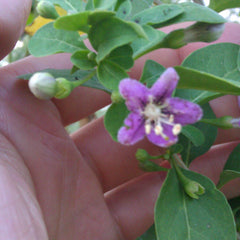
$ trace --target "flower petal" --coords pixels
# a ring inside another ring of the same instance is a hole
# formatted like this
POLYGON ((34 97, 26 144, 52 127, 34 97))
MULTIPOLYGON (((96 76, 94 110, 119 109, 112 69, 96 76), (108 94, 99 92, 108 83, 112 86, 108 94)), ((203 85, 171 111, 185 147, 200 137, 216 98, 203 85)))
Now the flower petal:
POLYGON ((176 87, 179 79, 179 77, 177 73, 174 68, 168 68, 168 69, 164 71, 164 72, 160 77, 154 84, 151 88, 150 91, 150 92, 155 98, 155 99, 157 102, 161 100, 166 98, 171 97, 173 91, 176 87))
POLYGON ((134 113, 130 113, 126 119, 125 118, 124 124, 127 126, 122 127, 118 132, 118 141, 123 144, 127 145, 131 145, 139 141, 144 138, 145 134, 144 124, 144 120, 141 116, 141 115, 134 113))
POLYGON ((186 100, 178 98, 169 98, 165 100, 165 102, 168 106, 167 108, 170 113, 174 115, 174 123, 179 123, 182 125, 191 124, 196 122, 201 119, 203 114, 202 110, 200 106, 196 104, 186 100))
POLYGON ((126 105, 127 107, 130 111, 139 112, 139 109, 143 109, 143 108, 146 104, 148 100, 149 90, 146 86, 136 80, 130 79, 123 79, 120 83, 119 85, 119 89, 120 93, 126 101, 126 105))
POLYGON ((172 128, 173 130, 173 126, 165 124, 162 124, 163 130, 164 128, 163 133, 166 135, 167 139, 165 139, 160 135, 156 135, 154 131, 152 130, 151 132, 147 137, 149 140, 150 141, 154 144, 161 147, 168 147, 176 143, 178 139, 178 136, 173 135, 172 128))

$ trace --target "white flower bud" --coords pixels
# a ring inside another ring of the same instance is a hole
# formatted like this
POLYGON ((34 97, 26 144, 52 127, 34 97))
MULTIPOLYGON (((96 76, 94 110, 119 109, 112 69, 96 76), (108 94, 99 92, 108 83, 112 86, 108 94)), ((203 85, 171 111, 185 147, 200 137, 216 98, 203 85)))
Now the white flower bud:
POLYGON ((56 80, 51 74, 44 72, 40 72, 33 74, 28 83, 30 91, 38 98, 40 99, 47 100, 51 99, 56 93, 57 89, 57 85, 56 80))

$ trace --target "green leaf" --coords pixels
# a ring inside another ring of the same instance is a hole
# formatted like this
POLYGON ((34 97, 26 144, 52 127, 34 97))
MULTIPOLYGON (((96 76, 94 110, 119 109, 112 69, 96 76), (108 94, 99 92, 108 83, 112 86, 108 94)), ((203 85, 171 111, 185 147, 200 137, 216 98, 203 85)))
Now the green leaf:
POLYGON ((165 33, 159 30, 157 30, 151 27, 152 26, 144 25, 146 26, 142 26, 142 28, 144 31, 147 37, 148 38, 139 38, 134 41, 131 46, 132 46, 134 52, 133 56, 135 60, 136 59, 143 55, 147 53, 158 48, 158 44, 162 42, 162 41, 166 35, 165 33), (156 48, 154 47, 157 46, 156 48), (149 50, 150 48, 150 51, 149 50))
POLYGON ((193 68, 197 70, 215 75, 222 78, 227 79, 234 80, 239 82, 240 76, 240 72, 238 69, 239 55, 240 47, 238 44, 230 43, 219 43, 217 44, 213 44, 203 48, 197 50, 192 53, 186 58, 182 64, 183 67, 193 68))
MULTIPOLYGON (((183 68, 184 67, 195 69, 203 73, 205 72, 221 78, 226 80, 224 81, 232 80, 238 83, 240 78, 240 71, 238 70, 239 64, 239 56, 240 46, 236 44, 230 43, 219 43, 217 44, 213 44, 195 51, 186 58, 182 64, 183 68)), ((178 96, 200 104, 203 104, 213 99, 223 95, 223 93, 219 93, 207 91, 195 90, 181 89, 177 90, 178 96)))
POLYGON ((92 53, 88 50, 82 50, 75 52, 71 57, 71 62, 76 66, 81 69, 86 70, 90 70, 96 66, 96 61, 92 60, 89 59, 88 55, 92 53))
POLYGON ((137 240, 157 240, 155 231, 155 227, 153 224, 143 235, 136 239, 137 240))
POLYGON ((118 141, 117 138, 118 132, 120 128, 124 125, 124 121, 126 117, 127 117, 129 113, 128 109, 127 109, 124 101, 123 101, 119 103, 113 103, 108 110, 104 118, 104 124, 106 129, 109 133, 113 140, 118 141))
POLYGON ((184 2, 184 3, 177 4, 184 9, 184 13, 168 21, 161 24, 155 25, 156 28, 167 26, 171 24, 177 24, 175 23, 194 21, 199 22, 210 23, 214 24, 221 23, 225 23, 226 21, 225 19, 214 11, 213 10, 201 5, 194 3, 188 2, 184 2))
POLYGON ((184 136, 188 138, 193 144, 194 146, 198 147, 202 145, 205 141, 205 137, 201 131, 197 128, 191 125, 186 125, 188 126, 184 126, 181 132, 184 136))
POLYGON ((63 52, 73 53, 79 50, 83 50, 87 49, 83 42, 83 40, 79 35, 77 32, 67 32, 63 30, 57 30, 53 27, 53 23, 51 22, 50 22, 38 30, 34 35, 29 42, 29 50, 31 54, 38 57, 63 52))
POLYGON ((228 158, 228 159, 220 176, 220 179, 217 186, 220 188, 228 182, 236 178, 239 178, 240 176, 240 144, 238 144, 234 149, 228 158))
POLYGON ((163 4, 156 6, 157 7, 148 8, 142 11, 135 15, 134 16, 131 20, 134 21, 139 24, 143 25, 148 24, 150 25, 159 24, 169 20, 179 15, 184 12, 184 10, 181 6, 174 4, 163 4))
POLYGON ((81 31, 87 33, 88 33, 89 30, 92 24, 96 24, 98 22, 111 17, 115 15, 115 13, 114 12, 97 10, 97 11, 90 12, 92 11, 87 11, 61 17, 56 20, 54 24, 54 27, 58 29, 62 29, 72 31, 81 31))
MULTIPOLYGON (((197 157, 200 156, 208 151, 211 147, 215 141, 217 134, 217 128, 211 125, 199 122, 198 122, 192 125, 200 130, 204 136, 205 141, 204 142, 204 143, 199 146, 194 146, 194 144, 187 138, 182 134, 180 134, 178 143, 182 145, 183 149, 181 153, 181 156, 184 162, 188 165, 197 157)), ((209 104, 206 104, 202 106, 202 107, 204 114, 204 118, 215 118, 215 116, 209 104)))
POLYGON ((224 94, 211 92, 207 91, 204 91, 191 89, 177 89, 176 91, 176 95, 181 98, 187 99, 191 101, 192 102, 196 103, 200 105, 202 105, 209 102, 209 101, 214 99, 223 95, 224 94))
POLYGON ((118 90, 118 86, 120 81, 123 79, 128 77, 128 75, 123 68, 118 65, 115 63, 108 60, 105 60, 99 63, 97 70, 97 73, 99 81, 107 88, 113 90, 118 90))
POLYGON ((119 47, 113 50, 110 54, 106 59, 111 61, 114 62, 120 66, 125 69, 129 69, 133 66, 134 62, 132 56, 133 52, 131 47, 129 45, 126 45, 119 47))
POLYGON ((138 13, 142 11, 151 7, 153 2, 153 0, 131 0, 132 7, 131 16, 133 16, 138 13))
POLYGON ((216 11, 219 12, 229 8, 236 8, 240 7, 240 1, 238 0, 210 0, 210 3, 208 7, 211 8, 216 11))
POLYGON ((117 0, 93 0, 94 6, 95 8, 100 9, 107 9, 115 5, 117 0))
POLYGON ((68 11, 74 13, 72 12, 76 12, 83 11, 84 10, 86 3, 85 5, 84 1, 68 0, 43 0, 46 1, 51 2, 53 4, 58 5, 64 9, 68 11))
POLYGON ((228 240, 236 240, 236 231, 232 212, 223 194, 217 190, 211 180, 204 176, 191 171, 182 170, 187 177, 201 184, 205 188, 205 192, 198 200, 190 198, 184 191, 178 179, 175 169, 171 169, 163 185, 155 207, 155 226, 158 240, 166 239, 170 240, 173 239, 196 240, 211 240, 215 239, 228 240))
MULTIPOLYGON (((68 80, 69 81, 74 81, 83 80, 92 72, 90 71, 80 70, 76 71, 73 73, 71 73, 71 70, 67 69, 55 70, 57 69, 45 69, 39 72, 47 72, 51 74, 54 78, 64 78, 68 80)), ((111 93, 111 91, 103 86, 99 81, 97 77, 95 76, 92 77, 92 78, 80 86, 82 86, 89 87, 98 89, 104 91, 108 93, 111 93)), ((26 74, 18 77, 20 79, 29 80, 30 78, 33 74, 26 74)))
POLYGON ((198 71, 197 70, 181 66, 176 66, 175 69, 180 77, 180 80, 178 84, 178 88, 183 89, 190 89, 205 90, 209 91, 216 92, 223 94, 240 95, 240 82, 238 82, 231 80, 215 76, 215 75, 204 72, 198 71))
POLYGON ((98 51, 97 62, 99 62, 105 58, 110 52, 116 48, 126 44, 130 43, 134 40, 139 37, 144 37, 139 33, 139 29, 136 29, 136 26, 129 22, 124 21, 115 17, 110 18, 102 20, 97 24, 93 25, 91 29, 89 31, 89 39, 94 49, 98 51))
POLYGON ((130 0, 127 0, 125 1, 118 7, 116 15, 118 18, 125 19, 129 16, 132 10, 132 5, 130 0))
POLYGON ((140 81, 141 82, 145 84, 149 87, 151 87, 157 80, 160 76, 165 70, 165 68, 163 66, 156 62, 152 60, 147 60, 145 63, 140 81))

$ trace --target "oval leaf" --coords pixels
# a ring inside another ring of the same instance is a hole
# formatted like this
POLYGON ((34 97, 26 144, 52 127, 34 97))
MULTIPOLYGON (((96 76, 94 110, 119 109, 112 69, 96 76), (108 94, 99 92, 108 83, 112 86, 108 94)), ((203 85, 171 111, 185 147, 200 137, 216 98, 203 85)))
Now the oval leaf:
POLYGON ((196 21, 197 22, 211 23, 215 24, 220 23, 225 23, 226 21, 224 18, 217 13, 211 9, 206 7, 199 4, 189 2, 186 2, 178 4, 180 6, 184 9, 184 13, 168 21, 161 24, 156 24, 154 27, 158 28, 161 27, 182 22, 196 21))
POLYGON ((221 94, 240 95, 240 82, 218 77, 212 74, 207 73, 205 72, 201 72, 194 69, 189 68, 180 66, 176 66, 175 68, 178 73, 180 77, 180 80, 177 87, 183 89, 191 89, 204 90, 221 93, 221 94))
POLYGON ((96 66, 96 62, 94 60, 90 60, 88 57, 90 52, 89 50, 82 50, 74 53, 71 57, 71 62, 77 67, 84 70, 90 70, 96 66))
POLYGON ((144 83, 149 87, 151 87, 157 80, 165 70, 165 68, 160 64, 152 60, 147 60, 145 63, 143 70, 142 75, 140 79, 140 82, 144 83))
POLYGON ((38 57, 63 52, 73 53, 79 50, 83 50, 87 49, 83 42, 83 41, 80 36, 77 32, 67 32, 63 30, 58 30, 53 27, 53 23, 52 22, 47 24, 37 31, 31 39, 29 43, 29 50, 31 54, 38 57))
POLYGON ((97 72, 99 81, 107 88, 113 90, 118 90, 118 86, 120 81, 123 79, 128 77, 128 75, 125 71, 125 70, 115 63, 108 60, 104 60, 98 65, 97 72))
MULTIPOLYGON (((199 122, 195 123, 197 124, 192 125, 197 128, 201 131, 204 136, 204 143, 197 147, 187 138, 182 134, 180 134, 178 143, 182 145, 183 146, 183 150, 181 152, 181 156, 184 162, 188 165, 197 157, 203 154, 209 150, 215 141, 217 134, 217 128, 214 126, 207 124, 199 122)), ((204 118, 215 118, 215 116, 209 104, 206 104, 202 106, 202 107, 204 114, 204 118)))
POLYGON ((205 137, 201 131, 197 128, 191 125, 186 125, 188 126, 184 126, 181 132, 184 136, 188 138, 193 144, 194 146, 198 147, 202 145, 205 141, 205 137))
POLYGON ((228 240, 236 240, 236 233, 233 215, 231 209, 222 193, 216 189, 215 185, 211 181, 211 180, 204 176, 190 171, 183 171, 186 176, 191 179, 200 183, 205 188, 205 192, 198 200, 190 198, 184 191, 178 180, 175 170, 171 169, 163 185, 155 207, 155 226, 158 240, 166 239, 203 240, 211 240, 215 239, 228 240))
POLYGON ((142 11, 135 15, 131 20, 136 22, 137 23, 143 25, 148 24, 150 25, 159 24, 169 20, 179 15, 184 12, 184 10, 181 6, 174 4, 162 4, 157 6, 156 6, 142 11))
POLYGON ((129 113, 124 101, 123 102, 117 103, 113 103, 108 110, 104 118, 104 124, 106 129, 109 133, 113 139, 113 140, 118 141, 117 138, 118 132, 120 128, 124 125, 124 121, 127 116, 129 113))

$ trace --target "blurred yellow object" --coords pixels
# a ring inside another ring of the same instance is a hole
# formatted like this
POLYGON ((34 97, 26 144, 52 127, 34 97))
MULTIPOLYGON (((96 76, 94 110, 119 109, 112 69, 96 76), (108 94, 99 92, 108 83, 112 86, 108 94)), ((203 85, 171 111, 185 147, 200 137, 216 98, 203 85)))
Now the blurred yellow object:
MULTIPOLYGON (((52 19, 47 19, 40 16, 39 16, 37 17, 36 17, 32 24, 28 26, 25 27, 25 32, 29 35, 31 36, 35 34, 36 31, 46 24, 53 21, 52 19)), ((59 15, 62 16, 67 15, 67 11, 57 6, 56 5, 56 9, 59 15)))

